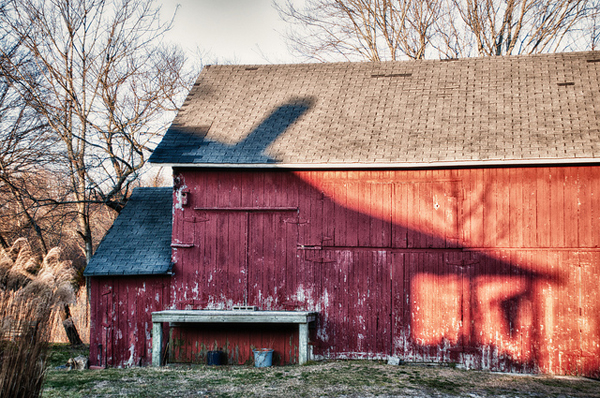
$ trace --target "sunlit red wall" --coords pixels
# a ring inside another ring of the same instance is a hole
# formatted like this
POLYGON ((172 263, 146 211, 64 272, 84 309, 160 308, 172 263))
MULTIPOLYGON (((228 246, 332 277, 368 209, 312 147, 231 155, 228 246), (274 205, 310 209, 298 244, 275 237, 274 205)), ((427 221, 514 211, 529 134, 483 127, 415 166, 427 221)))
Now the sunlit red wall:
MULTIPOLYGON (((392 354, 408 361, 434 361, 455 362, 470 367, 505 371, 600 375, 600 248, 600 166, 389 171, 243 171, 175 169, 176 187, 174 198, 174 276, 170 278, 165 307, 185 309, 230 308, 235 305, 255 305, 262 309, 319 311, 319 320, 310 337, 315 356, 330 358, 385 358, 392 354), (181 192, 187 192, 187 205, 182 202, 181 192)), ((171 328, 172 359, 203 360, 206 348, 225 348, 232 363, 245 363, 251 359, 251 346, 273 344, 280 364, 297 362, 297 336, 293 330, 252 330, 242 327, 219 329, 199 325, 195 328, 171 328)))

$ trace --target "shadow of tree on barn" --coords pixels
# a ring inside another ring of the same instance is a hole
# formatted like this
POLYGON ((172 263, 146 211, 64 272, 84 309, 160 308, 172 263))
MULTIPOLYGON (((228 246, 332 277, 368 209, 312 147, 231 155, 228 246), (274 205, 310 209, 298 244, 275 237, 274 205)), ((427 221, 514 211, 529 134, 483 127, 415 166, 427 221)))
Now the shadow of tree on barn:
MULTIPOLYGON (((444 184, 436 190, 426 174, 414 180, 392 177, 386 192, 395 192, 397 196, 386 197, 387 203, 410 203, 405 208, 416 206, 418 210, 407 215, 396 209, 379 208, 366 191, 378 194, 373 171, 353 181, 352 172, 274 171, 218 171, 191 176, 183 170, 181 176, 188 186, 210 187, 207 194, 197 194, 192 205, 197 223, 179 223, 173 234, 197 241, 198 247, 179 250, 180 275, 176 268, 170 303, 177 308, 230 308, 234 305, 252 305, 271 310, 315 310, 320 312, 319 325, 313 335, 315 354, 333 358, 384 358, 393 354, 407 360, 457 362, 471 367, 533 372, 542 368, 556 371, 561 348, 556 338, 569 338, 548 321, 561 323, 561 329, 574 329, 579 321, 563 319, 578 299, 558 305, 551 292, 576 290, 562 265, 578 263, 578 253, 534 248, 483 248, 466 245, 461 230, 467 222, 449 214, 449 206, 462 207, 451 198, 443 202, 444 184), (355 202, 347 194, 355 187, 363 198, 355 202), (202 286, 196 295, 189 296, 192 286, 202 286), (440 211, 444 216, 436 220, 433 211, 440 211), (424 206, 431 206, 429 217, 424 212, 424 206), (187 291, 187 301, 178 299, 187 291), (559 317, 549 315, 553 311, 560 312, 559 317), (254 211, 239 211, 251 206, 254 211), (390 222, 394 218, 407 222, 390 222)), ((248 353, 251 339, 247 336, 234 343, 234 328, 228 333, 210 338, 220 347, 226 346, 224 336, 231 347, 248 353)), ((275 349, 284 352, 292 347, 290 334, 275 349)), ((571 370, 582 369, 581 359, 574 359, 571 370)), ((189 329, 181 340, 195 341, 189 329)), ((282 355, 284 362, 293 361, 293 355, 282 355)), ((243 364, 247 356, 236 354, 243 364)))

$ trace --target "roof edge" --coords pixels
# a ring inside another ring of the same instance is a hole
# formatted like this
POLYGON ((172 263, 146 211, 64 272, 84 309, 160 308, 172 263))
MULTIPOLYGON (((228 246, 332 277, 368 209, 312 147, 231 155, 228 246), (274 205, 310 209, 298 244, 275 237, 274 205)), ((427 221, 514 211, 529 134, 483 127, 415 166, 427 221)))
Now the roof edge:
POLYGON ((156 163, 153 164, 169 167, 180 168, 246 168, 275 169, 411 169, 434 168, 454 168, 500 166, 510 167, 515 166, 547 166, 595 164, 600 164, 600 158, 571 158, 565 159, 542 158, 538 159, 510 159, 502 160, 498 159, 490 160, 464 161, 416 162, 398 163, 400 162, 372 163, 353 163, 349 162, 343 163, 241 163, 156 163))
POLYGON ((84 271, 84 277, 102 277, 107 276, 105 277, 124 276, 169 276, 173 275, 172 270, 173 269, 169 269, 162 272, 121 272, 123 273, 115 272, 92 272, 88 273, 84 271))

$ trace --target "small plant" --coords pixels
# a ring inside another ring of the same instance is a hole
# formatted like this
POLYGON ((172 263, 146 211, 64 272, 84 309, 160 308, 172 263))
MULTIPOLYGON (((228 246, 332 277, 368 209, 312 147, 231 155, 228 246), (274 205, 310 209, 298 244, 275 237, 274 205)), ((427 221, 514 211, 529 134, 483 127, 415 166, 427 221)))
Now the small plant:
POLYGON ((0 250, 0 397, 36 397, 40 395, 45 375, 50 327, 53 311, 62 305, 76 301, 72 282, 75 273, 69 262, 61 260, 61 251, 57 248, 50 250, 43 261, 33 255, 26 240, 22 239, 16 241, 10 251, 0 250))

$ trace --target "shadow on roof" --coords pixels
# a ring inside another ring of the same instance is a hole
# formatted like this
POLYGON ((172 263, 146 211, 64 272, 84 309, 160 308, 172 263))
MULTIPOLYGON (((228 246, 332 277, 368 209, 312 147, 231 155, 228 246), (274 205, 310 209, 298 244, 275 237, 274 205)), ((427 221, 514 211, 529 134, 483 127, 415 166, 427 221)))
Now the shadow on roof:
POLYGON ((169 159, 178 159, 178 163, 219 163, 254 164, 277 163, 277 159, 267 153, 268 147, 306 112, 313 106, 314 102, 313 98, 301 98, 289 102, 276 108, 271 114, 242 140, 233 145, 206 139, 206 135, 212 126, 203 126, 193 127, 172 125, 159 145, 151 156, 150 161, 158 163, 168 163, 169 159))

